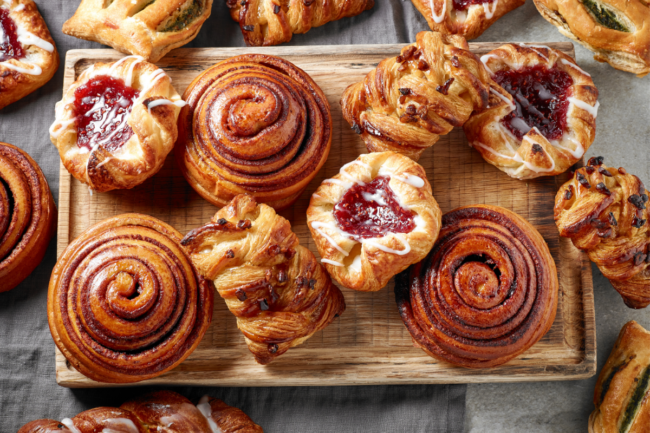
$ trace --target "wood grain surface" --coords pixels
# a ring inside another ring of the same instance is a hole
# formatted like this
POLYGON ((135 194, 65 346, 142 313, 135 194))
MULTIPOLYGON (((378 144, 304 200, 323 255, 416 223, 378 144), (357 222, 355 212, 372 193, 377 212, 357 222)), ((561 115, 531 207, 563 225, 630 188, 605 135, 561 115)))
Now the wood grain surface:
MULTIPOLYGON (((411 339, 399 316, 394 299, 393 282, 377 293, 361 293, 343 289, 347 305, 345 313, 325 330, 316 334, 304 344, 291 350, 266 367, 256 364, 223 301, 216 296, 213 322, 197 350, 175 370, 141 384, 233 386, 278 386, 505 382, 580 379, 596 373, 596 347, 592 278, 590 263, 567 239, 560 239, 553 220, 553 204, 556 191, 568 178, 568 174, 531 181, 514 180, 483 161, 480 155, 469 147, 461 129, 455 129, 422 155, 420 162, 426 170, 436 198, 444 213, 459 206, 480 203, 498 205, 513 210, 533 224, 548 242, 559 271, 560 290, 557 316, 551 329, 543 339, 521 356, 498 368, 479 370, 464 369, 433 359, 412 345, 411 339)), ((302 244, 307 246, 319 257, 307 227, 305 214, 311 194, 323 180, 337 173, 342 165, 366 152, 365 146, 342 117, 339 98, 347 86, 361 79, 384 58, 398 53, 402 45, 345 46, 193 49, 178 49, 166 56, 158 64, 172 77, 174 86, 181 94, 196 75, 221 60, 244 53, 261 53, 281 56, 307 71, 325 92, 331 106, 334 127, 331 153, 326 164, 294 206, 281 214, 289 219, 302 244)), ((110 216, 128 212, 149 214, 171 224, 184 234, 208 221, 217 209, 191 190, 170 156, 161 171, 142 185, 131 190, 92 194, 61 166, 60 179, 58 254, 76 237, 90 226, 110 216)), ((84 69, 96 62, 117 60, 123 55, 112 50, 69 50, 66 58, 64 92, 84 69)), ((69 387, 107 386, 89 380, 72 368, 57 349, 56 358, 57 383, 69 387)), ((471 50, 480 55, 498 47, 499 43, 470 43, 471 50)), ((573 56, 572 43, 547 44, 573 56)))

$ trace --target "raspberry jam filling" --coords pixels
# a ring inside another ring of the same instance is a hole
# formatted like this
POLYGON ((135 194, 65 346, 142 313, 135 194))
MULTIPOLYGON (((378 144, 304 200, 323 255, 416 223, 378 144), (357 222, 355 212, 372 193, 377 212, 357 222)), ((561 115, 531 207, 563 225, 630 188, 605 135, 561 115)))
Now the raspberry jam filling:
POLYGON ((415 213, 401 207, 394 193, 389 186, 390 176, 378 176, 371 183, 355 185, 348 190, 334 208, 333 214, 340 228, 347 233, 355 237, 364 239, 380 237, 390 233, 410 233, 416 226, 414 221, 415 213))
POLYGON ((489 1, 491 0, 453 0, 452 3, 455 10, 463 11, 467 9, 472 5, 478 5, 491 2, 489 1))
POLYGON ((26 57, 23 49, 22 44, 18 41, 17 28, 7 9, 0 8, 0 62, 12 59, 18 59, 26 57))
POLYGON ((97 76, 75 90, 75 98, 74 105, 77 116, 77 146, 90 150, 96 146, 101 146, 111 152, 121 148, 133 134, 133 130, 127 123, 127 119, 132 109, 133 103, 139 97, 139 92, 133 88, 125 85, 124 80, 106 76, 97 76))
POLYGON ((568 73, 555 69, 548 69, 542 65, 538 65, 517 70, 499 71, 492 77, 504 89, 513 96, 516 109, 501 120, 504 126, 520 140, 531 128, 536 127, 547 140, 559 140, 566 128, 567 118, 569 90, 574 81, 568 73))

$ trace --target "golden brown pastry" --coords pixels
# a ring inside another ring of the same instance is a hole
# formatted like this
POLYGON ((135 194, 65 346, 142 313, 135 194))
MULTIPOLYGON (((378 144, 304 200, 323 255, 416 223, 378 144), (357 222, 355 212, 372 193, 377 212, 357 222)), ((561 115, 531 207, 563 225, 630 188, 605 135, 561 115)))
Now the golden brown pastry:
POLYGON ((597 113, 599 107, 598 92, 589 74, 580 68, 572 58, 558 51, 542 45, 506 44, 481 58, 496 84, 491 86, 489 106, 485 111, 472 115, 463 127, 470 145, 480 152, 485 160, 516 179, 527 179, 560 174, 580 160, 595 138, 597 113))
POLYGON ((60 257, 53 271, 49 286, 48 305, 49 326, 55 343, 73 367, 92 380, 110 383, 127 383, 140 381, 158 376, 180 364, 197 347, 212 319, 213 295, 208 282, 199 276, 180 244, 181 235, 170 226, 152 217, 138 214, 123 214, 105 220, 88 229, 68 246, 60 257))
POLYGON ((415 43, 404 47, 399 56, 385 59, 360 82, 349 86, 345 91, 341 100, 344 118, 351 124, 354 131, 360 134, 370 152, 394 151, 405 155, 417 161, 423 151, 437 142, 440 136, 449 133, 453 128, 462 126, 474 110, 480 111, 487 107, 491 79, 478 57, 471 53, 465 39, 460 36, 443 34, 435 32, 419 32, 415 43))
POLYGON ((95 191, 103 192, 115 189, 130 189, 142 183, 159 171, 178 137, 177 120, 181 109, 185 104, 171 84, 171 80, 163 70, 137 56, 130 56, 113 63, 98 63, 85 70, 68 90, 61 101, 56 104, 56 119, 50 129, 50 139, 59 151, 63 164, 72 175, 95 191))
POLYGON ((312 28, 321 26, 329 22, 357 15, 374 7, 374 0, 277 0, 273 1, 253 0, 227 0, 226 3, 230 9, 230 13, 233 19, 239 23, 245 43, 249 46, 262 46, 277 45, 291 40, 293 34, 304 34, 312 28))
POLYGON ((47 83, 56 72, 59 66, 59 55, 48 28, 33 0, 3 0, 0 4, 0 109, 26 96, 47 83))
POLYGON ((63 26, 63 32, 68 35, 105 44, 123 53, 141 56, 148 61, 155 63, 173 49, 187 44, 196 37, 204 22, 210 15, 212 7, 212 0, 82 0, 75 14, 63 26))
POLYGON ((623 298, 626 305, 631 308, 646 308, 650 303, 650 228, 648 222, 649 213, 647 208, 648 192, 639 178, 626 172, 623 168, 616 169, 604 166, 602 156, 589 159, 588 166, 578 169, 572 178, 559 189, 555 200, 554 217, 561 236, 570 238, 575 246, 587 253, 591 261, 595 263, 623 298))
POLYGON ((40 168, 28 154, 14 146, 0 142, 0 292, 11 290, 21 282, 39 265, 56 230, 57 210, 47 182, 40 168))
POLYGON ((393 276, 424 258, 433 245, 440 229, 441 212, 435 199, 423 168, 405 156, 392 152, 382 152, 361 155, 354 161, 343 166, 338 175, 324 181, 312 196, 307 212, 307 223, 326 268, 332 277, 345 287, 360 291, 377 291, 384 287, 393 276))
POLYGON ((650 72, 650 8, 645 0, 534 0, 535 5, 543 17, 558 28, 561 33, 586 47, 593 52, 596 60, 608 63, 615 68, 636 74, 641 78, 650 72))
POLYGON ((206 278, 214 281, 214 285, 232 313, 237 317, 237 324, 257 362, 264 365, 269 363, 292 347, 297 346, 328 325, 345 310, 345 302, 342 294, 310 251, 299 244, 298 237, 292 232, 289 221, 276 214, 272 207, 262 204, 258 205, 252 196, 239 195, 229 204, 218 211, 210 223, 188 233, 182 242, 200 273, 206 278))
POLYGON ((489 368, 504 364, 529 349, 549 330, 555 318, 558 296, 558 280, 556 267, 547 245, 538 231, 528 222, 513 212, 497 206, 477 205, 458 208, 443 215, 441 232, 435 245, 427 257, 396 277, 395 293, 399 311, 415 345, 434 358, 467 368, 489 368))
POLYGON ((595 387, 594 398, 595 409, 589 418, 588 433, 646 433, 650 424, 650 400, 648 396, 650 381, 650 333, 633 320, 624 325, 606 363, 602 369, 595 387))
POLYGON ((205 71, 192 82, 183 95, 188 104, 181 113, 179 120, 179 138, 175 152, 179 167, 191 186, 204 198, 219 207, 226 206, 237 194, 250 194, 260 203, 266 203, 277 210, 288 207, 295 201, 324 164, 329 154, 332 134, 332 121, 328 102, 323 92, 308 74, 291 63, 274 56, 251 54, 234 57, 221 62, 205 71))
POLYGON ((501 17, 524 4, 526 0, 412 0, 414 5, 426 19, 431 30, 447 34, 459 34, 469 40, 477 38, 501 17))
POLYGON ((17 433, 53 433, 57 432, 86 433, 159 433, 263 433, 262 428, 256 424, 241 410, 227 405, 222 401, 205 395, 195 407, 186 397, 170 391, 157 391, 124 403, 120 408, 101 407, 85 411, 72 418, 59 421, 45 419, 33 421, 23 426, 17 433))

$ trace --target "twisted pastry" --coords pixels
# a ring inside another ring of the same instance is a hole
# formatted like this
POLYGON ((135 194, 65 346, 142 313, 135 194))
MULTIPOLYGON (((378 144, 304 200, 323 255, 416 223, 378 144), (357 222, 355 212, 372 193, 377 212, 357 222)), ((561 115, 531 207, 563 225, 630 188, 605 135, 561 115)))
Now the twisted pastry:
POLYGON ((49 286, 48 307, 49 326, 55 342, 70 363, 83 374, 96 381, 112 383, 136 382, 158 376, 180 364, 198 345, 212 319, 213 295, 206 281, 199 276, 180 245, 181 235, 170 226, 152 217, 136 214, 125 214, 110 218, 93 226, 72 242, 62 254, 53 271, 49 286))
POLYGON ((595 410, 590 416, 588 425, 589 433, 646 433, 650 424, 650 406, 647 399, 650 382, 650 333, 633 320, 624 325, 612 350, 607 361, 601 371, 596 384, 594 395, 595 410))
POLYGON ((57 210, 47 182, 42 172, 36 163, 27 153, 12 145, 0 142, 0 292, 11 290, 26 278, 40 263, 55 232, 57 217, 57 210))
POLYGON ((277 45, 291 40, 293 34, 304 34, 312 28, 321 26, 329 22, 357 15, 374 7, 374 0, 335 0, 331 1, 319 0, 278 0, 274 1, 254 0, 227 0, 232 18, 239 23, 245 43, 249 46, 262 46, 277 45))
POLYGON ((549 330, 555 318, 558 296, 558 279, 555 263, 543 238, 531 224, 511 211, 496 206, 478 205, 459 208, 443 215, 441 232, 435 245, 427 257, 396 277, 395 293, 400 314, 416 345, 432 357, 467 368, 487 368, 504 364, 530 348, 549 330))
POLYGON ((323 329, 345 310, 345 302, 342 294, 309 250, 301 246, 288 221, 275 213, 272 208, 263 204, 258 205, 253 197, 241 195, 234 198, 230 204, 218 211, 210 223, 188 233, 182 242, 200 273, 206 278, 214 281, 214 285, 232 313, 237 317, 237 324, 257 362, 264 365, 269 363, 292 347, 301 344, 318 331, 323 329))
POLYGON ((403 48, 400 55, 384 60, 360 82, 349 86, 344 92, 341 101, 344 117, 361 136, 370 152, 392 151, 403 154, 416 161, 424 150, 437 142, 441 135, 448 134, 453 128, 462 126, 474 110, 480 111, 487 107, 490 86, 493 82, 478 58, 470 52, 467 42, 461 36, 447 35, 435 32, 421 32, 417 34, 416 42, 403 48))
POLYGON ((553 176, 564 172, 581 159, 594 140, 596 132, 596 118, 599 106, 597 90, 589 74, 582 70, 572 58, 559 51, 540 45, 506 44, 481 58, 496 84, 492 86, 488 108, 482 112, 473 114, 463 127, 470 145, 480 153, 486 161, 516 179, 528 179, 544 176, 553 176))
POLYGON ((245 193, 253 196, 258 201, 280 209, 292 204, 327 160, 331 144, 332 122, 328 103, 323 92, 306 73, 289 62, 274 56, 253 54, 234 57, 219 63, 198 76, 189 86, 183 96, 189 105, 182 110, 179 122, 179 139, 176 149, 177 162, 183 174, 195 190, 207 200, 220 207, 224 206, 237 195, 245 193))
POLYGON ((253 422, 243 411, 227 405, 222 401, 205 395, 195 407, 186 397, 170 391, 157 391, 124 403, 120 408, 101 407, 85 411, 72 418, 59 421, 44 419, 33 421, 23 426, 17 433, 54 433, 58 432, 85 433, 107 432, 116 433, 151 433, 155 432, 166 433, 263 433, 262 428, 253 422))
POLYGON ((650 228, 648 222, 649 213, 647 208, 648 192, 639 178, 626 172, 623 168, 616 169, 604 166, 602 157, 590 158, 587 166, 576 171, 574 177, 560 188, 555 199, 554 217, 561 236, 570 238, 575 246, 587 253, 591 261, 595 263, 623 298, 626 305, 631 308, 646 308, 650 303, 650 228))

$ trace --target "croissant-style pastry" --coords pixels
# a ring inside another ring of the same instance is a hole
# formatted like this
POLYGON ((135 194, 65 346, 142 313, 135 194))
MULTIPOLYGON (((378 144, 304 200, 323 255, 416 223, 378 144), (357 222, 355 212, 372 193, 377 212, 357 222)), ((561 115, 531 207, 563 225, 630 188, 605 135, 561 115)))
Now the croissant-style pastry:
POLYGON ((589 74, 582 70, 571 57, 559 51, 540 45, 506 44, 481 58, 492 78, 498 85, 492 85, 488 109, 481 112, 473 114, 463 127, 470 145, 480 153, 486 161, 516 179, 528 179, 544 176, 553 176, 564 172, 581 159, 594 140, 596 131, 596 118, 599 106, 597 90, 589 74))
POLYGON ((559 286, 556 267, 547 245, 538 231, 528 222, 513 212, 497 206, 478 205, 459 208, 443 215, 441 232, 435 245, 427 257, 396 277, 395 294, 401 316, 416 345, 433 357, 462 367, 473 368, 488 368, 504 364, 530 348, 549 330, 555 318, 559 286))
POLYGON ((21 282, 39 265, 56 230, 57 210, 47 182, 39 166, 27 153, 12 145, 0 142, 0 292, 11 290, 21 282))
POLYGON ((407 157, 393 152, 363 154, 354 161, 343 166, 338 175, 324 181, 312 196, 307 212, 307 223, 326 269, 342 286, 359 291, 377 291, 384 287, 393 276, 425 257, 437 238, 441 223, 441 212, 435 199, 423 168, 407 157))
POLYGON ((195 407, 186 397, 170 391, 157 391, 124 403, 120 408, 100 407, 83 412, 72 418, 59 421, 45 419, 33 421, 23 426, 17 433, 53 433, 57 432, 84 433, 190 433, 263 433, 262 428, 256 424, 241 410, 227 405, 222 401, 205 395, 195 407))
POLYGON ((329 22, 357 15, 374 7, 374 0, 289 0, 273 2, 268 2, 261 0, 227 0, 227 5, 230 9, 230 13, 233 19, 239 23, 245 43, 249 46, 262 46, 277 45, 291 40, 293 34, 304 34, 312 28, 321 26, 329 22))
POLYGON ((589 433, 646 433, 650 424, 650 402, 647 397, 650 383, 650 333, 633 320, 624 325, 610 354, 599 375, 594 394, 594 401, 595 409, 589 418, 588 427, 589 433))
POLYGON ((115 189, 130 189, 142 183, 161 169, 178 136, 177 121, 181 108, 185 104, 171 84, 171 80, 163 70, 137 56, 130 56, 113 63, 98 63, 85 70, 70 87, 61 101, 56 104, 56 119, 50 129, 50 139, 59 151, 63 164, 72 175, 95 191, 103 192, 115 189))
POLYGON ((237 324, 257 362, 264 365, 269 363, 292 347, 297 346, 328 325, 346 309, 342 293, 331 281, 330 277, 308 249, 300 245, 297 236, 292 232, 289 221, 279 215, 269 206, 257 203, 253 197, 246 195, 239 195, 228 205, 218 211, 210 223, 188 233, 182 242, 201 275, 211 280, 231 311, 237 318, 237 324))
POLYGON ((136 214, 123 214, 103 221, 91 227, 71 243, 60 257, 53 271, 49 286, 48 305, 49 326, 55 343, 73 367, 92 380, 110 383, 127 383, 140 381, 158 376, 180 364, 197 347, 212 319, 213 295, 208 282, 198 275, 189 258, 180 245, 181 235, 172 227, 152 217, 136 214))
POLYGON ((421 32, 417 34, 416 42, 403 48, 400 55, 384 60, 360 82, 350 86, 345 90, 341 100, 344 117, 361 136, 370 152, 392 151, 403 154, 416 161, 425 149, 435 144, 441 136, 449 133, 453 128, 462 126, 474 111, 480 111, 487 107, 490 86, 493 82, 477 56, 470 52, 464 37, 433 32, 421 32))
POLYGON ((179 120, 179 138, 175 152, 179 167, 191 186, 204 198, 219 207, 227 205, 237 194, 249 194, 259 202, 268 204, 276 209, 286 208, 295 201, 327 160, 331 144, 332 121, 328 102, 323 92, 307 73, 281 58, 265 55, 252 54, 233 57, 221 62, 202 73, 189 86, 182 97, 189 103, 181 113, 179 120))
POLYGON ((623 168, 616 169, 604 166, 602 157, 595 157, 590 159, 587 166, 576 170, 575 175, 559 189, 555 200, 554 217, 561 236, 570 238, 576 247, 586 252, 590 258, 621 295, 626 305, 631 308, 646 308, 650 303, 650 235, 649 212, 647 208, 648 192, 638 177, 627 173, 623 168))

